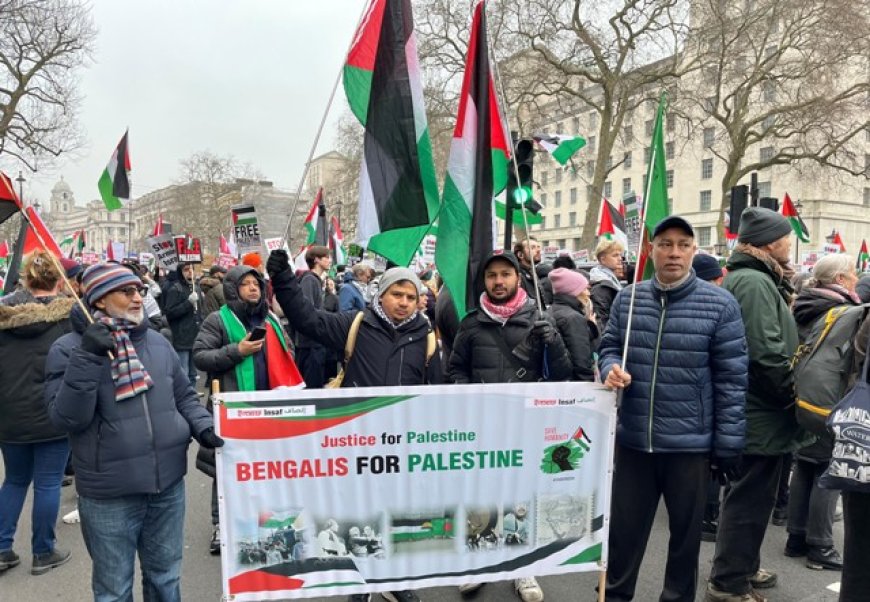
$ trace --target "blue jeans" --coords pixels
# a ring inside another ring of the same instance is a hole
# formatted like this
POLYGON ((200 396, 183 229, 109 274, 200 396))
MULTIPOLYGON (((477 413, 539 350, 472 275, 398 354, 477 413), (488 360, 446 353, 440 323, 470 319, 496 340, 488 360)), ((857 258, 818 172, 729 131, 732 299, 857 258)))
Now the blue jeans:
POLYGON ((55 525, 59 511, 61 483, 70 445, 66 438, 56 441, 20 444, 0 443, 5 467, 5 479, 0 490, 0 552, 12 549, 15 532, 29 486, 33 482, 32 533, 31 546, 33 554, 44 554, 53 551, 55 543, 55 525))
POLYGON ((192 351, 190 350, 175 350, 180 360, 182 368, 186 368, 189 380, 192 386, 196 389, 196 383, 197 371, 193 360, 192 351))
POLYGON ((97 499, 80 496, 78 502, 83 537, 92 561, 92 586, 95 602, 133 602, 134 558, 138 552, 142 573, 143 601, 180 602, 180 575, 182 559, 185 500, 184 480, 182 479, 159 494, 134 495, 108 499, 97 499))

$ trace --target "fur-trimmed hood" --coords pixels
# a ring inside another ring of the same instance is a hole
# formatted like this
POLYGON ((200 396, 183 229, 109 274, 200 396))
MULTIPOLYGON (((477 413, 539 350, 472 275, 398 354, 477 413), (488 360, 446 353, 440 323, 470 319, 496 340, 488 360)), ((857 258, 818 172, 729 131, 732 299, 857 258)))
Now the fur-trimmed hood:
POLYGON ((75 301, 72 297, 52 297, 50 301, 42 302, 31 296, 29 300, 24 298, 22 303, 11 305, 0 306, 0 330, 9 331, 16 336, 28 338, 39 335, 58 322, 68 319, 75 301))

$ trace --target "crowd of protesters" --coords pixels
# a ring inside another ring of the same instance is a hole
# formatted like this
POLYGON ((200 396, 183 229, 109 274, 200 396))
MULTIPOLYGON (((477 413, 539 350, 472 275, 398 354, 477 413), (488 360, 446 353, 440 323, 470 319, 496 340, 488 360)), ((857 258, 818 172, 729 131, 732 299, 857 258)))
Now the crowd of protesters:
MULTIPOLYGON (((92 565, 92 589, 96 600, 131 600, 136 556, 141 566, 145 599, 179 600, 188 445, 198 441, 197 467, 213 478, 210 553, 221 554, 214 449, 224 443, 215 433, 208 384, 216 380, 221 391, 257 391, 283 386, 348 387, 555 381, 599 382, 619 392, 607 579, 603 596, 608 600, 632 600, 659 502, 663 497, 671 530, 660 600, 695 600, 702 540, 716 543, 705 595, 708 602, 758 602, 766 599, 760 591, 777 586, 777 572, 761 566, 760 549, 772 516, 788 528, 785 556, 804 557, 808 569, 842 571, 841 601, 870 600, 870 494, 843 493, 845 544, 841 552, 833 541, 840 491, 821 488, 818 481, 831 459, 832 440, 809 435, 795 420, 794 352, 831 308, 870 302, 870 280, 857 274, 855 259, 845 254, 824 256, 806 280, 791 266, 790 225, 779 213, 752 207, 742 214, 737 244, 726 261, 698 252, 694 229, 686 219, 671 215, 656 226, 649 245, 654 277, 635 283, 622 243, 604 239, 595 250, 596 265, 578 268, 568 256, 542 265, 540 244, 531 238, 484 258, 477 278, 477 308, 461 317, 436 272, 391 266, 380 274, 363 262, 336 270, 329 249, 313 245, 305 255, 308 270, 296 271, 283 250, 264 258, 253 252, 229 270, 215 265, 199 276, 195 264, 181 264, 171 274, 152 273, 134 261, 83 266, 36 251, 22 262, 20 290, 0 299, 0 442, 6 473, 0 492, 0 574, 21 563, 12 545, 28 488, 33 488, 31 572, 39 576, 69 561, 71 553, 56 542, 55 531, 64 474, 73 472, 79 506, 68 522, 79 522, 92 565)), ((516 596, 525 602, 541 602, 545 593, 535 578, 515 580, 516 596)), ((864 357, 870 324, 868 319, 854 335, 857 356, 864 357)), ((382 593, 391 602, 414 602, 419 594, 408 590, 382 593)), ((481 587, 469 582, 458 589, 466 595, 481 587)))

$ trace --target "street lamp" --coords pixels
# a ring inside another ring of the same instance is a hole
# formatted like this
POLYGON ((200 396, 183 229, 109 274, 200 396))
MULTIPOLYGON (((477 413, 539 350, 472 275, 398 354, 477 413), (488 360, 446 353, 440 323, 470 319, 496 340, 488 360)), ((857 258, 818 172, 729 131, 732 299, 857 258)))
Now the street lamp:
POLYGON ((23 183, 27 180, 23 176, 22 170, 21 172, 20 170, 18 176, 15 180, 19 183, 19 199, 23 204, 23 183))

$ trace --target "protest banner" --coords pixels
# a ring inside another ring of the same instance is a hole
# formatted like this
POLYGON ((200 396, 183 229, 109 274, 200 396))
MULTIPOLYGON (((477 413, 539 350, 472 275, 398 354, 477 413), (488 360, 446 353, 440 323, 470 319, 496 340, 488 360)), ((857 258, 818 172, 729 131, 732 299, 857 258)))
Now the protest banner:
POLYGON ((543 246, 541 254, 541 260, 547 262, 552 262, 558 256, 560 249, 558 246, 543 246))
POLYGON ((584 249, 572 252, 571 256, 574 261, 580 263, 586 263, 590 261, 588 249, 584 249))
POLYGON ((97 253, 93 252, 83 252, 81 255, 81 265, 92 265, 100 262, 100 257, 97 253))
POLYGON ((238 265, 238 260, 234 256, 229 254, 221 253, 218 257, 216 263, 221 267, 228 269, 237 265, 238 265))
POLYGON ((202 263, 202 254, 200 241, 198 238, 194 238, 184 235, 174 235, 173 238, 175 249, 180 263, 202 263))
POLYGON ((569 382, 387 388, 304 389, 218 394, 215 403, 218 433, 227 442, 217 453, 224 598, 238 601, 312 597, 421 588, 585 571, 603 571, 606 558, 616 394, 597 384, 569 382))
POLYGON ((265 248, 266 246, 267 255, 271 253, 272 251, 282 249, 286 251, 290 254, 289 248, 283 238, 277 237, 279 238, 268 238, 264 240, 265 248))
POLYGON ((640 241, 642 225, 641 221, 642 213, 642 203, 640 198, 632 192, 623 196, 623 204, 625 211, 625 231, 627 240, 626 245, 626 253, 630 260, 634 260, 640 241))
POLYGON ((237 247, 238 254, 244 254, 250 252, 261 252, 263 248, 263 242, 260 235, 258 221, 255 208, 252 204, 235 206, 231 208, 233 225, 233 231, 237 247))
POLYGON ((146 241, 158 264, 162 268, 168 271, 175 271, 178 264, 178 256, 172 234, 167 233, 156 236, 147 237, 146 241))

